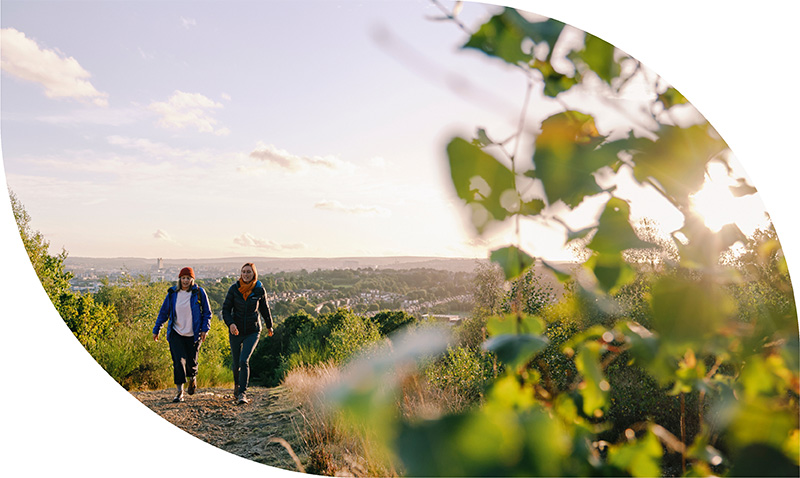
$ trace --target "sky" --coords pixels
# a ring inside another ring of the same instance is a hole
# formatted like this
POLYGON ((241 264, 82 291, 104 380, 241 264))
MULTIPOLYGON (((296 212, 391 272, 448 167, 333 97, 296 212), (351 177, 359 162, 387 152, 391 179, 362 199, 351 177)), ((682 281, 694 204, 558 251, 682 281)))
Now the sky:
MULTIPOLYGON (((32 217, 32 226, 50 241, 52 251, 66 250, 71 256, 194 258, 241 256, 304 257, 399 256, 486 257, 488 250, 517 240, 509 225, 480 238, 473 234, 464 205, 453 195, 444 147, 454 135, 469 136, 482 126, 495 138, 509 137, 516 124, 526 85, 525 76, 477 52, 458 49, 468 37, 453 23, 430 20, 441 13, 429 0, 381 1, 154 2, 150 1, 2 1, 2 151, 7 183, 32 217)), ((523 222, 521 244, 530 254, 551 259, 570 258, 562 249, 565 231, 557 223, 523 222)), ((628 182, 634 215, 664 218, 667 232, 681 227, 669 205, 628 182)), ((627 133, 623 120, 593 100, 570 94, 567 102, 600 112, 598 123, 609 134, 627 133)), ((464 24, 475 28, 499 7, 468 2, 460 14, 464 24)), ((607 197, 599 197, 565 218, 578 229, 589 224, 607 197)), ((757 211, 732 218, 749 221, 745 233, 752 232, 763 208, 757 197, 738 200, 749 204, 721 210, 757 211)), ((529 117, 532 125, 560 109, 553 101, 534 97, 529 117)))
MULTIPOLYGON (((757 187, 775 223, 791 272, 800 264, 800 228, 796 219, 796 179, 800 173, 796 141, 796 115, 800 102, 794 82, 800 75, 800 63, 793 61, 800 7, 783 0, 763 0, 754 4, 732 3, 727 0, 672 0, 668 6, 637 0, 517 0, 504 3, 526 8, 592 32, 630 53, 669 80, 703 113, 733 149, 757 187), (751 71, 755 65, 763 70, 756 81, 751 71)), ((5 452, 0 469, 14 475, 44 475, 74 471, 88 477, 115 475, 139 477, 143 472, 165 477, 200 469, 207 474, 238 472, 272 476, 291 475, 223 452, 188 435, 159 418, 116 384, 78 343, 48 301, 21 246, 8 203, 0 202, 0 230, 3 249, 3 272, 0 276, 0 296, 7 325, 0 363, 25 364, 4 369, 0 406, 5 412, 0 447, 5 452), (27 340, 32 329, 36 341, 27 340)), ((16 84, 28 103, 62 111, 28 112, 28 116, 57 116, 80 111, 88 119, 91 115, 84 103, 47 98, 42 87, 33 82, 23 94, 23 83, 2 73, 2 142, 4 166, 0 173, 13 188, 15 175, 24 174, 9 163, 11 135, 5 129, 10 85, 16 84)), ((131 105, 100 79, 98 67, 69 49, 68 40, 87 27, 68 10, 49 20, 49 27, 34 36, 39 40, 55 32, 62 23, 70 25, 61 41, 42 43, 39 48, 57 48, 92 74, 89 81, 99 93, 108 93, 106 112, 131 105)), ((214 110, 217 128, 228 127, 236 135, 234 122, 220 114, 232 110, 219 91, 227 91, 233 102, 238 90, 223 88, 212 91, 166 84, 161 94, 149 94, 138 100, 141 105, 167 101, 175 90, 201 94, 225 106, 214 110)), ((49 235, 57 230, 41 217, 58 201, 44 201, 42 207, 22 189, 16 191, 34 216, 35 226, 49 235)), ((290 145, 262 134, 251 136, 239 152, 247 156, 260 141, 291 151, 290 145)), ((142 242, 160 228, 178 237, 178 230, 161 225, 143 230, 142 242)), ((7 28, 8 2, 0 2, 1 27, 7 28)), ((192 141, 211 141, 222 136, 194 134, 192 141)), ((73 149, 88 149, 73 130, 73 149)), ((94 49, 113 48, 113 43, 94 42, 94 49)), ((127 22, 107 25, 108 32, 124 26, 127 22)), ((150 116, 148 123, 154 132, 158 116, 150 116)), ((227 233, 228 241, 244 233, 238 230, 227 233)), ((145 113, 133 107, 126 119, 145 113)), ((143 41, 154 33, 141 31, 137 36, 143 41)), ((13 135, 19 141, 27 137, 22 129, 13 135)), ((44 149, 47 141, 29 141, 44 149)), ((162 140, 175 148, 189 146, 162 140)), ((118 137, 140 137, 115 131, 118 137)), ((340 152, 340 160, 356 161, 340 152)), ((89 97, 88 103, 105 98, 89 97)), ((99 139, 114 135, 106 131, 99 139)), ((314 151, 319 156, 333 153, 314 151)))

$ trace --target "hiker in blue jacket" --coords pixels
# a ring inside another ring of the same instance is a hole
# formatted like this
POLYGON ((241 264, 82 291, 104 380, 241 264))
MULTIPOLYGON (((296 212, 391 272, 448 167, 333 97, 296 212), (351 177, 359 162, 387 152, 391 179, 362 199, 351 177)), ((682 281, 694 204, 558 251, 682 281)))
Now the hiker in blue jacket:
POLYGON ((179 274, 178 285, 169 288, 166 296, 159 312, 152 332, 154 341, 158 341, 159 332, 164 322, 168 320, 167 337, 173 362, 174 379, 177 389, 177 394, 173 400, 175 403, 184 401, 184 383, 188 382, 187 391, 190 396, 195 393, 197 385, 196 380, 198 369, 198 359, 200 347, 205 339, 210 327, 211 314, 209 301, 206 292, 194 282, 195 274, 191 267, 184 267, 179 274))
POLYGON ((273 322, 265 291, 262 284, 258 279, 256 267, 253 263, 247 263, 242 266, 240 278, 232 284, 227 293, 222 308, 223 319, 229 329, 229 336, 232 358, 232 368, 234 380, 234 398, 241 404, 249 402, 245 394, 249 381, 249 360, 258 342, 262 328, 259 318, 259 314, 267 327, 269 337, 273 334, 273 322))

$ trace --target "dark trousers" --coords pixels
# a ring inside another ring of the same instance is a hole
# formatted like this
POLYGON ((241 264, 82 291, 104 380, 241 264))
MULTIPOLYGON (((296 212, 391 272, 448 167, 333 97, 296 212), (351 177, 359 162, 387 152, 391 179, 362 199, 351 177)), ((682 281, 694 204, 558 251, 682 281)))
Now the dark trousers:
POLYGON ((250 370, 249 367, 249 360, 256 346, 259 339, 259 331, 245 335, 235 335, 229 334, 232 358, 232 368, 235 385, 237 386, 240 393, 244 392, 248 386, 250 370))
POLYGON ((168 341, 173 362, 174 378, 174 384, 179 385, 187 382, 187 378, 196 377, 198 370, 198 360, 201 341, 195 341, 193 336, 182 336, 173 330, 169 335, 168 341))

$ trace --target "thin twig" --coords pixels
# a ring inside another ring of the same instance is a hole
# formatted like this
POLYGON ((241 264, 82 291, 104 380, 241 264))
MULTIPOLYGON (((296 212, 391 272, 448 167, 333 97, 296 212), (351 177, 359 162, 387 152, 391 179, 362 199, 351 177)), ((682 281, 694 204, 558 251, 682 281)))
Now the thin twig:
POLYGON ((293 460, 294 461, 299 472, 305 473, 305 470, 297 455, 296 455, 291 446, 285 439, 278 437, 273 437, 269 439, 269 442, 274 443, 278 443, 284 447, 290 455, 293 460))

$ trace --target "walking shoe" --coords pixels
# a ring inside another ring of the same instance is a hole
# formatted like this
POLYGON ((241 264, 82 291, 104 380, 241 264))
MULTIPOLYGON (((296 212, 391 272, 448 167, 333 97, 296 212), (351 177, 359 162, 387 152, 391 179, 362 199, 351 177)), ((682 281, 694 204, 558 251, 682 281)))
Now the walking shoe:
POLYGON ((238 404, 245 404, 249 402, 244 392, 242 392, 238 397, 238 404))
POLYGON ((173 400, 173 403, 177 403, 185 401, 184 400, 184 395, 183 391, 182 391, 178 393, 173 400))
POLYGON ((190 377, 187 389, 187 392, 190 396, 194 394, 196 390, 196 377, 190 377))

